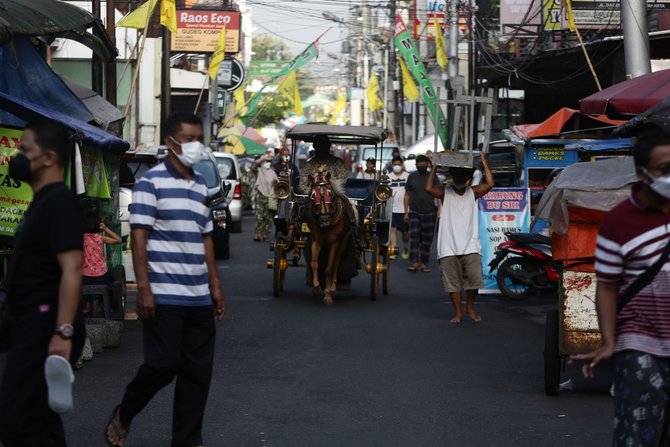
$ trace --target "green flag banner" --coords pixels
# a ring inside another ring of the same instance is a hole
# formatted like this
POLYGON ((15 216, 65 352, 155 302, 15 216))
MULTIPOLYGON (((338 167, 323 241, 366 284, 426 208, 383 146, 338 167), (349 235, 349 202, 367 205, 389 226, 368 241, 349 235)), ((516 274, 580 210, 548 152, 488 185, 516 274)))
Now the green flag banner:
POLYGON ((441 108, 437 107, 437 95, 421 58, 401 17, 397 14, 394 42, 395 47, 396 47, 404 60, 410 72, 417 82, 423 100, 428 110, 434 125, 439 129, 439 136, 444 149, 448 149, 446 120, 441 108))
POLYGON ((107 176, 106 168, 103 155, 99 149, 87 148, 81 148, 81 152, 84 183, 86 187, 86 196, 91 197, 105 199, 111 198, 111 193, 107 176))
POLYGON ((31 187, 27 184, 14 179, 8 176, 9 164, 11 157, 17 153, 20 141, 23 131, 15 129, 0 127, 0 235, 9 236, 14 236, 24 214, 31 202, 33 195, 31 187))
POLYGON ((295 57, 275 74, 269 82, 263 85, 263 87, 254 94, 249 101, 246 115, 240 119, 248 125, 246 121, 251 121, 251 117, 254 115, 262 93, 265 87, 269 85, 278 78, 302 67, 312 60, 318 57, 317 40, 310 44, 305 50, 295 57))

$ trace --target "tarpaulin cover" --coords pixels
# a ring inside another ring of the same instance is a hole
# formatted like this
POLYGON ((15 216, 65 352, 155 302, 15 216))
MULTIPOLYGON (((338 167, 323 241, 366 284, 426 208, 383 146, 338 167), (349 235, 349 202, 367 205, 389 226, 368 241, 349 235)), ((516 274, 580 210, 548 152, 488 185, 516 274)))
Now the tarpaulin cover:
POLYGON ((30 121, 47 118, 58 122, 67 127, 76 133, 78 140, 86 144, 103 149, 109 149, 121 151, 126 151, 129 147, 128 142, 109 133, 101 129, 95 127, 87 123, 55 111, 50 110, 22 99, 16 98, 0 92, 0 109, 11 110, 12 114, 25 121, 30 121))
MULTIPOLYGON (((0 47, 0 91, 12 97, 25 100, 42 108, 57 111, 67 111, 68 115, 81 121, 90 122, 95 118, 74 93, 67 87, 63 81, 46 63, 31 44, 26 37, 16 37, 10 42, 0 47)), ((11 109, 0 110, 0 121, 4 124, 19 126, 26 125, 16 114, 9 113, 11 109)))
POLYGON ((333 143, 372 144, 380 143, 385 140, 388 134, 386 130, 380 127, 366 126, 347 126, 316 124, 302 124, 294 127, 287 132, 286 137, 291 139, 312 142, 318 136, 328 136, 333 143))
POLYGON ((580 112, 587 114, 600 115, 605 114, 609 116, 634 115, 641 113, 670 96, 670 68, 643 75, 618 83, 585 98, 580 101, 580 112))
POLYGON ((565 147, 566 150, 576 150, 590 152, 609 151, 628 150, 632 150, 632 143, 630 139, 626 138, 621 138, 619 139, 589 140, 583 140, 575 143, 567 144, 565 147))
POLYGON ((578 110, 565 107, 563 107, 539 124, 525 124, 512 127, 512 131, 519 137, 523 139, 527 139, 559 135, 562 131, 593 128, 593 125, 603 125, 601 124, 616 126, 622 124, 624 121, 610 119, 605 116, 597 116, 581 115, 578 110), (578 122, 570 122, 578 119, 583 121, 578 122))

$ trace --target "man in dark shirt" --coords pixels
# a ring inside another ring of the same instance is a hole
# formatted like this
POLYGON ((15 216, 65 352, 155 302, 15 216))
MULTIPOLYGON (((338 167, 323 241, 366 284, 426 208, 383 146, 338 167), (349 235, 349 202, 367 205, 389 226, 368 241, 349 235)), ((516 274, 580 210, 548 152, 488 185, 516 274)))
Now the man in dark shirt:
MULTIPOLYGON (((430 259, 430 252, 435 230, 437 210, 435 199, 425 189, 430 161, 425 155, 419 155, 416 159, 416 165, 417 171, 409 175, 405 186, 404 209, 404 221, 409 223, 410 241, 410 259, 411 265, 408 270, 430 272, 428 264, 430 259)), ((435 179, 436 187, 440 180, 435 179)))
POLYGON ((75 196, 66 187, 63 174, 72 148, 69 132, 52 121, 27 125, 21 141, 20 152, 10 162, 9 173, 16 181, 27 182, 34 191, 34 197, 14 238, 14 257, 10 263, 9 275, 9 297, 13 323, 10 346, 0 392, 0 439, 6 447, 23 446, 66 446, 65 435, 60 416, 49 408, 44 366, 48 355, 58 355, 72 362, 76 361, 82 349, 85 336, 83 319, 78 309, 80 293, 83 237, 84 228, 81 210, 75 196))

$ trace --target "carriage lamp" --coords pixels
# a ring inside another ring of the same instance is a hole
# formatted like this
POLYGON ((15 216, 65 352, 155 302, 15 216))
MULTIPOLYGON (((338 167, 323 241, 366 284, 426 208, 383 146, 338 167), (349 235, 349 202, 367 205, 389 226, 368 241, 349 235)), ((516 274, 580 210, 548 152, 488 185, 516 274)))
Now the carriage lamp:
POLYGON ((385 169, 384 171, 379 184, 375 188, 375 195, 378 200, 384 202, 391 198, 393 194, 393 192, 390 186, 390 180, 387 174, 385 169))
POLYGON ((288 180, 288 174, 287 169, 284 169, 280 172, 278 181, 275 184, 273 188, 274 193, 277 199, 283 200, 289 197, 290 193, 290 186, 288 180))

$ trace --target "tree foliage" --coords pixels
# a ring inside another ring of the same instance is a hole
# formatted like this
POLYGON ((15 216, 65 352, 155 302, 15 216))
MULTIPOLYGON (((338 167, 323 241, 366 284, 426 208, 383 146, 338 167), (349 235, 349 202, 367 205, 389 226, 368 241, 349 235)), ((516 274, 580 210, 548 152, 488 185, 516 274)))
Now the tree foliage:
POLYGON ((271 93, 263 96, 258 108, 253 125, 256 128, 260 128, 272 124, 276 124, 283 120, 288 113, 291 107, 289 101, 282 95, 278 93, 271 93))
POLYGON ((283 40, 274 38, 267 34, 262 34, 252 38, 252 49, 253 53, 252 58, 254 60, 290 60, 292 57, 292 53, 289 47, 283 40))

